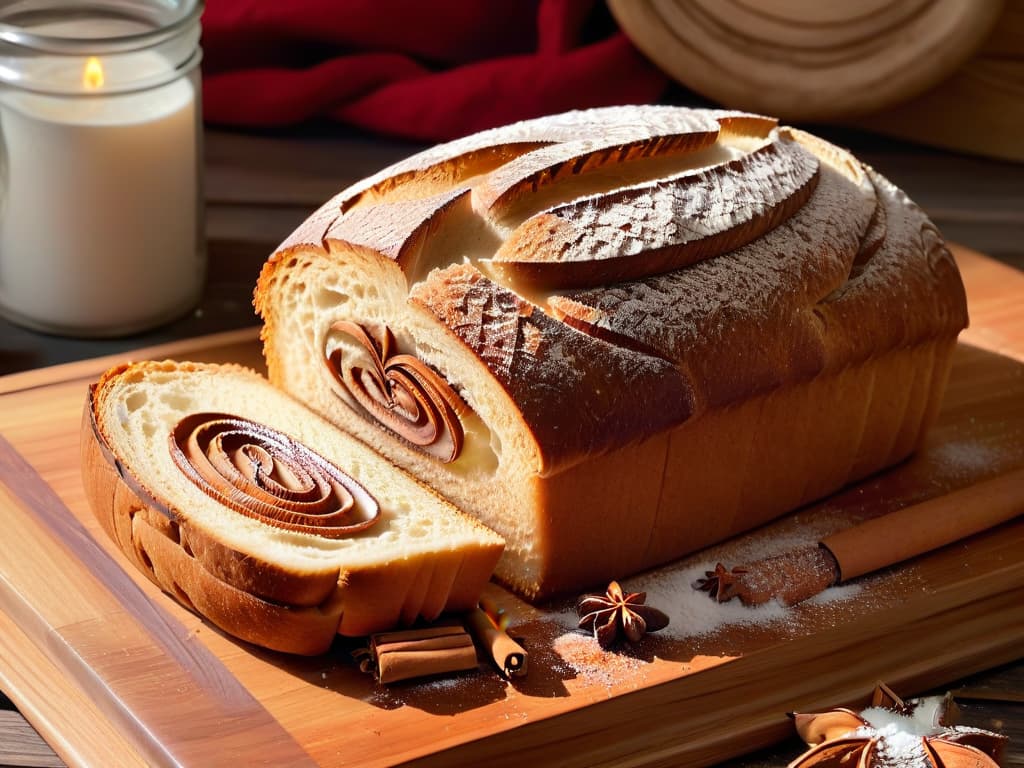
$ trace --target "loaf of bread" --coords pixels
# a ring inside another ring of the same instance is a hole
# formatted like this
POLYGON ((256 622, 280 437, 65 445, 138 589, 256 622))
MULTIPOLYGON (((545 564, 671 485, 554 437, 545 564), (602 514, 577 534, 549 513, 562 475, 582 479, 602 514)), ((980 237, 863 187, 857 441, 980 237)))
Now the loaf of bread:
POLYGON ((249 369, 231 365, 149 362, 112 368, 92 387, 83 422, 83 480, 90 504, 103 527, 132 563, 165 591, 230 634, 271 649, 300 654, 317 654, 327 649, 336 634, 361 635, 474 607, 503 549, 500 538, 370 450, 309 411, 249 369))
POLYGON ((934 225, 901 191, 841 148, 767 117, 647 105, 574 112, 479 133, 417 154, 345 190, 322 206, 282 244, 262 269, 255 296, 270 379, 482 520, 507 540, 497 577, 529 598, 590 587, 667 561, 757 525, 908 457, 920 443, 939 406, 958 332, 967 324, 965 295, 956 265, 934 225))

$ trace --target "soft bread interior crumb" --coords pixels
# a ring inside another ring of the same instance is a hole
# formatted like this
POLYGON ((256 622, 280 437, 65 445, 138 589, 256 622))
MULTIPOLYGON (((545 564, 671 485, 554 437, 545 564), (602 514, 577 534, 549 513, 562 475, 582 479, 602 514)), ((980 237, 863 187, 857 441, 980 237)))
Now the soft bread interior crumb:
POLYGON ((305 404, 419 477, 433 477, 431 485, 462 509, 477 509, 479 494, 487 494, 493 514, 479 516, 483 523, 506 539, 506 552, 512 552, 517 569, 530 583, 539 571, 538 521, 523 512, 533 494, 532 486, 540 464, 537 447, 526 427, 508 416, 517 412, 508 395, 496 385, 472 351, 440 328, 429 314, 407 301, 408 283, 396 265, 381 262, 334 243, 328 255, 302 251, 290 270, 278 270, 274 276, 273 334, 265 338, 273 383, 292 392, 302 392, 305 404), (393 331, 399 352, 412 354, 436 369, 465 401, 472 413, 461 420, 466 433, 465 448, 456 461, 446 465, 399 440, 343 397, 327 366, 326 357, 344 341, 330 327, 339 320, 386 325, 393 331))

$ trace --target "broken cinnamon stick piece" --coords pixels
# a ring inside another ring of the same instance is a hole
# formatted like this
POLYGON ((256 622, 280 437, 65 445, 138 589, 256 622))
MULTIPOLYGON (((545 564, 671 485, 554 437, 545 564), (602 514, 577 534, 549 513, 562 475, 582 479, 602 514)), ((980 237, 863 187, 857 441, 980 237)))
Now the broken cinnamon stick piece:
POLYGON ((385 684, 416 677, 421 677, 476 668, 477 664, 476 650, 472 640, 461 623, 447 622, 443 624, 417 629, 380 633, 370 636, 370 651, 378 681, 385 684))
POLYGON ((876 518, 824 538, 818 545, 802 548, 729 569, 721 564, 693 584, 694 588, 706 591, 720 603, 738 597, 745 605, 756 606, 777 598, 789 606, 813 596, 828 587, 906 560, 1011 520, 1024 511, 1024 471, 1023 467, 976 484, 876 518))
POLYGON ((507 678, 526 676, 528 655, 524 648, 499 627, 485 611, 478 608, 467 614, 466 622, 475 639, 487 652, 503 675, 507 678))
POLYGON ((745 606, 758 606, 776 598, 788 606, 806 600, 837 582, 839 570, 835 560, 829 552, 816 545, 812 545, 765 558, 730 570, 719 564, 715 571, 706 572, 706 577, 693 584, 694 588, 707 591, 719 602, 725 602, 737 596, 745 606))

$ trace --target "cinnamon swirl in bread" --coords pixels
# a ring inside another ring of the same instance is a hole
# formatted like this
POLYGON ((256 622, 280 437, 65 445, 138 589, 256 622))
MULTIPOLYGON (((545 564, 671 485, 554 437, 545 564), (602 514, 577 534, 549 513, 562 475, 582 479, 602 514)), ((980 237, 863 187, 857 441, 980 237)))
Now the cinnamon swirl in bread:
POLYGON ((497 577, 530 598, 586 587, 662 563, 771 519, 907 457, 920 442, 939 407, 956 338, 968 318, 958 269, 934 225, 903 193, 848 152, 769 117, 648 105, 575 112, 490 130, 422 152, 340 192, 287 239, 262 269, 255 297, 271 381, 427 483, 506 538, 497 577))
POLYGON ((336 634, 363 635, 452 611, 473 609, 503 547, 500 538, 374 453, 274 388, 258 374, 239 366, 149 362, 111 368, 92 389, 83 424, 83 476, 88 498, 103 527, 129 559, 158 586, 229 633, 270 649, 314 655, 327 649, 336 634))

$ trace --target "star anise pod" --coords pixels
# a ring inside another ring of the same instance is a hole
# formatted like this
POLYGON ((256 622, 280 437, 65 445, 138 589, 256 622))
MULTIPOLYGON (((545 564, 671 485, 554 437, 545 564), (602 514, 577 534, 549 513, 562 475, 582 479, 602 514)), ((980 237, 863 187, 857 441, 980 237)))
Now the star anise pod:
POLYGON ((788 768, 823 768, 840 765, 856 766, 860 768, 997 768, 1006 740, 1005 736, 975 728, 955 726, 955 706, 950 696, 905 702, 880 683, 873 694, 871 707, 860 712, 842 708, 811 714, 793 713, 797 733, 808 743, 809 750, 792 762, 788 768))
POLYGON ((713 571, 705 571, 705 577, 692 583, 694 590, 707 591, 713 599, 720 603, 730 601, 737 593, 737 586, 742 577, 749 572, 743 567, 736 567, 730 570, 719 562, 713 571))
POLYGON ((602 649, 610 649, 621 636, 633 643, 638 642, 645 633, 662 629, 669 624, 669 617, 661 611, 645 604, 646 592, 624 593, 617 581, 611 581, 605 594, 586 594, 579 599, 576 606, 580 628, 591 631, 602 649))

